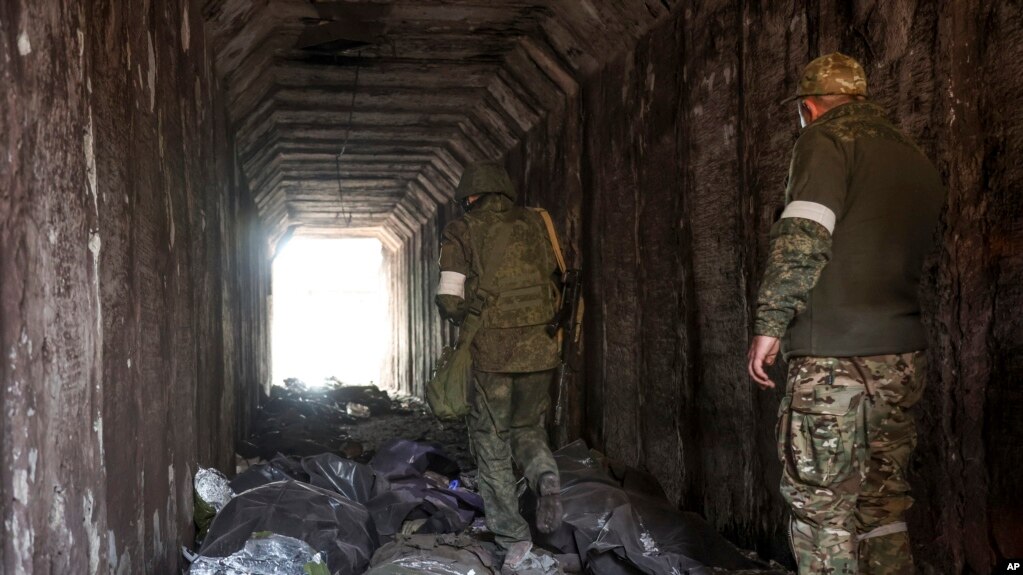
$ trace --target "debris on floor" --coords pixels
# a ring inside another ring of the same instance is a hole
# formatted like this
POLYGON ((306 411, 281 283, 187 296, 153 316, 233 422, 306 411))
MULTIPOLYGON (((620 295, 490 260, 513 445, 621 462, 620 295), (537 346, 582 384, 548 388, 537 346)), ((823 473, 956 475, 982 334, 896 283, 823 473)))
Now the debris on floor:
MULTIPOLYGON (((238 575, 245 573, 284 575, 401 575, 415 573, 454 575, 499 575, 503 559, 486 527, 464 426, 444 426, 435 421, 418 399, 393 399, 375 387, 308 388, 294 379, 285 388, 276 388, 257 415, 258 427, 239 450, 235 477, 230 480, 215 470, 200 469, 195 478, 196 522, 202 543, 189 571, 191 575, 238 575), (354 443, 361 446, 357 453, 345 449, 354 443), (368 418, 349 415, 368 412, 368 418)), ((578 441, 554 454, 562 476, 562 495, 565 512, 563 528, 550 535, 533 534, 537 543, 529 565, 522 565, 515 575, 551 575, 582 572, 597 575, 677 573, 695 575, 735 573, 766 575, 785 574, 784 570, 744 555, 695 514, 674 511, 656 480, 645 473, 618 465, 578 441)), ((535 497, 523 487, 522 509, 535 510, 535 497)))
POLYGON ((273 386, 269 396, 264 396, 257 411, 253 416, 253 428, 249 437, 238 445, 239 462, 248 467, 253 459, 271 460, 278 454, 303 457, 327 452, 365 463, 372 459, 377 446, 393 438, 440 443, 464 468, 471 468, 474 464, 468 450, 464 425, 441 425, 428 412, 421 399, 409 397, 390 397, 388 393, 374 386, 344 386, 336 380, 328 380, 324 387, 311 387, 296 379, 288 379, 285 386, 273 386))
POLYGON ((510 571, 516 575, 563 575, 565 572, 557 559, 548 552, 534 545, 533 548, 527 552, 520 562, 511 567, 507 566, 507 557, 501 571, 502 575, 510 571))
POLYGON ((372 415, 369 406, 357 403, 351 402, 347 404, 346 409, 347 414, 353 417, 363 419, 368 418, 372 415))

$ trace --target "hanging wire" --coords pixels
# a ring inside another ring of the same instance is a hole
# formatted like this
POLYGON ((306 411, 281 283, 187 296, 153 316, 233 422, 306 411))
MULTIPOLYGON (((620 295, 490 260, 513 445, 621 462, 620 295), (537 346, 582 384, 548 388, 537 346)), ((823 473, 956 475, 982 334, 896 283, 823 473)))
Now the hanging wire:
MULTIPOLYGON (((339 151, 336 155, 336 170, 340 208, 336 218, 344 218, 346 227, 350 227, 353 219, 353 214, 350 207, 346 205, 341 169, 341 160, 345 153, 350 137, 353 123, 354 109, 359 83, 361 62, 357 62, 355 69, 355 75, 344 141, 339 151)), ((361 56, 361 52, 357 55, 361 56)))

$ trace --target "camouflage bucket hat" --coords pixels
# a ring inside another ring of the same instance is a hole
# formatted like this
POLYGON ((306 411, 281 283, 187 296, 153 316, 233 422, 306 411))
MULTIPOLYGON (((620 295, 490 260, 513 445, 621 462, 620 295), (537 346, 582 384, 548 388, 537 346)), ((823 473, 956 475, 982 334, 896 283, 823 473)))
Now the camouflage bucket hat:
POLYGON ((462 200, 470 196, 478 194, 496 193, 503 194, 514 201, 516 197, 516 192, 509 175, 506 170, 501 164, 494 162, 480 162, 468 166, 464 171, 455 193, 455 200, 462 200))
POLYGON ((810 62, 806 67, 800 80, 796 95, 785 99, 785 103, 807 96, 824 95, 846 95, 866 97, 868 95, 865 71, 860 63, 854 59, 837 51, 817 58, 810 62))

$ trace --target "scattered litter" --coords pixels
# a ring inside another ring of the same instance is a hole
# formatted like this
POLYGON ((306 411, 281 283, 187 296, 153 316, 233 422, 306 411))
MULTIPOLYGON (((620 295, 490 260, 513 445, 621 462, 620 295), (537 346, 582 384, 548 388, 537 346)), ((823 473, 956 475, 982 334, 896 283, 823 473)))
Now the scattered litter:
POLYGON ((368 406, 361 404, 352 402, 347 404, 346 411, 348 415, 358 418, 369 418, 371 415, 371 411, 368 406))
POLYGON ((532 542, 525 542, 525 547, 520 543, 513 544, 503 556, 501 575, 564 575, 557 560, 550 552, 532 544, 532 542))
POLYGON ((485 517, 479 517, 471 523, 469 527, 467 527, 466 532, 471 535, 478 538, 483 538, 491 534, 488 527, 487 528, 485 517))
POLYGON ((254 465, 258 464, 261 460, 257 457, 249 458, 248 459, 244 458, 240 455, 236 454, 235 459, 235 474, 239 474, 247 470, 254 465))
POLYGON ((249 437, 238 445, 238 454, 245 459, 256 457, 269 459, 279 452, 299 457, 329 452, 353 458, 361 457, 364 450, 362 444, 352 440, 346 431, 348 427, 373 416, 391 414, 396 408, 387 393, 374 386, 345 386, 335 379, 330 379, 322 387, 311 387, 296 379, 289 379, 284 386, 272 386, 269 396, 264 396, 253 419, 254 426, 249 437))
POLYGON ((534 550, 527 553, 526 557, 514 570, 515 575, 561 575, 563 572, 560 567, 559 563, 556 558, 534 547, 534 550))
POLYGON ((215 469, 199 468, 194 477, 194 488, 197 495, 205 502, 213 507, 216 512, 220 512, 234 495, 227 478, 223 473, 215 469))
POLYGON ((423 473, 423 477, 434 486, 440 488, 455 489, 451 487, 452 483, 457 483, 458 479, 451 479, 444 475, 442 475, 433 471, 427 471, 423 473))
POLYGON ((426 405, 423 399, 414 396, 402 395, 398 395, 393 398, 393 405, 398 409, 405 412, 426 411, 426 405))
POLYGON ((406 396, 393 398, 375 386, 344 386, 335 379, 329 379, 324 387, 311 387, 291 378, 284 386, 272 386, 269 395, 261 397, 249 436, 237 443, 237 473, 241 473, 260 460, 269 460, 279 453, 300 457, 331 453, 364 463, 370 460, 379 444, 396 437, 419 441, 436 441, 442 443, 453 458, 468 468, 474 467, 475 463, 468 449, 464 423, 441 425, 428 412, 422 400, 406 396))
POLYGON ((315 574, 330 575, 321 555, 306 543, 298 539, 271 533, 257 533, 247 540, 242 549, 226 557, 211 557, 199 556, 195 558, 188 575, 310 575, 315 574))

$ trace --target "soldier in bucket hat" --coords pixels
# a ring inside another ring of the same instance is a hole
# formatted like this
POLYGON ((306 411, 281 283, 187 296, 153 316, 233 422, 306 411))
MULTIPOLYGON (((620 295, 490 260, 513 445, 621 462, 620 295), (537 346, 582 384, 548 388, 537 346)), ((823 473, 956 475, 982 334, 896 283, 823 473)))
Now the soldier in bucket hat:
POLYGON ((790 542, 801 574, 913 574, 913 563, 904 514, 913 501, 905 474, 917 436, 910 409, 923 394, 925 340, 917 293, 922 264, 946 196, 937 171, 913 141, 888 120, 881 108, 869 101, 864 67, 847 55, 832 53, 813 60, 805 69, 794 97, 803 130, 794 147, 786 194, 786 208, 773 228, 765 273, 758 294, 754 334, 748 357, 749 374, 762 389, 775 387, 764 370, 782 350, 789 367, 786 391, 779 410, 778 445, 783 467, 781 490, 791 509, 790 542))

